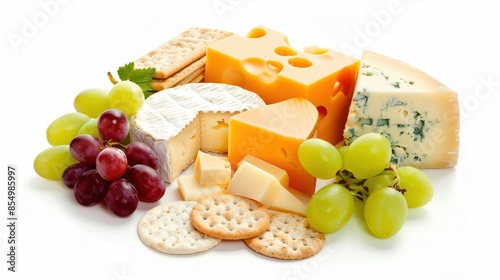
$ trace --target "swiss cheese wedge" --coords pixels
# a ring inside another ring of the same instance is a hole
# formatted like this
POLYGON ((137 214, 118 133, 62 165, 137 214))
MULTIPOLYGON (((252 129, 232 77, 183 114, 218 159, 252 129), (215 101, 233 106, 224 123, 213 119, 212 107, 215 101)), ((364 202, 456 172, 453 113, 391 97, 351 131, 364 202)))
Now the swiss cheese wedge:
POLYGON ((205 73, 205 82, 216 82, 236 85, 259 94, 267 104, 271 104, 295 97, 303 97, 311 101, 320 113, 320 118, 318 124, 318 137, 335 144, 342 141, 342 134, 359 67, 359 59, 344 54, 331 49, 309 46, 302 51, 291 46, 286 35, 264 26, 259 26, 250 30, 246 36, 231 35, 208 46, 205 73))

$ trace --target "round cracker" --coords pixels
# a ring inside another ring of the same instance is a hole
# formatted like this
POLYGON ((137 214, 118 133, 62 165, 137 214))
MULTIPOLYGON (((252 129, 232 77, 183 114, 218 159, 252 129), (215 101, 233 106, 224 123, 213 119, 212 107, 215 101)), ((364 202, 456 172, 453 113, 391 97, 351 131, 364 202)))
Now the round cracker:
POLYGON ((222 240, 207 236, 195 229, 190 222, 190 216, 192 209, 196 202, 192 201, 177 201, 156 206, 145 213, 139 222, 138 227, 138 234, 143 243, 155 250, 163 253, 172 254, 191 254, 205 251, 219 244, 222 240))
POLYGON ((325 238, 324 234, 313 229, 309 224, 306 217, 290 213, 280 212, 271 212, 271 222, 266 232, 254 238, 244 240, 248 247, 259 254, 278 259, 289 260, 295 260, 307 258, 312 256, 319 252, 323 247, 325 243, 325 238))
POLYGON ((193 207, 191 214, 191 221, 194 227, 200 231, 210 236, 221 239, 232 240, 238 240, 250 238, 260 235, 266 230, 270 222, 270 215, 266 207, 257 201, 240 196, 229 194, 212 195, 201 200, 193 207))

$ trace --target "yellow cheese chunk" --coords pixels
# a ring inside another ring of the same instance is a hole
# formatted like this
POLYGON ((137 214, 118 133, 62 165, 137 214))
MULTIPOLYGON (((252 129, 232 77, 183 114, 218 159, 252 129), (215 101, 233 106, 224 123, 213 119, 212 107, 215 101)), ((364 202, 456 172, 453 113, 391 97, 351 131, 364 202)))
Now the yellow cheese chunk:
POLYGON ((302 202, 302 201, 285 188, 281 187, 279 191, 269 207, 269 209, 274 210, 285 212, 289 212, 304 216, 306 216, 307 209, 307 205, 302 202))
MULTIPOLYGON (((233 194, 247 197, 258 201, 262 203, 271 210, 274 210, 293 213, 306 216, 307 204, 301 199, 306 199, 311 197, 295 190, 286 188, 280 184, 275 175, 245 160, 242 160, 235 174, 228 187, 228 192, 233 194)), ((253 160, 268 170, 277 170, 279 168, 257 158, 245 157, 248 159, 253 160)))
POLYGON ((285 187, 285 189, 289 192, 295 197, 300 200, 303 204, 307 205, 309 202, 312 196, 301 192, 294 189, 293 188, 285 187))
POLYGON ((227 159, 216 156, 200 151, 199 150, 194 164, 194 173, 196 178, 201 185, 227 185, 231 178, 231 166, 227 159))
POLYGON ((272 175, 279 181, 282 186, 287 187, 289 186, 289 177, 286 171, 276 166, 256 157, 250 154, 247 154, 238 164, 238 166, 244 161, 248 162, 271 174, 272 175))
POLYGON ((235 172, 227 188, 228 192, 235 195, 240 195, 257 201, 263 204, 264 206, 269 207, 282 187, 279 182, 274 176, 247 162, 242 162, 241 164, 235 172))
POLYGON ((318 112, 315 106, 305 98, 298 97, 251 109, 233 116, 229 119, 228 138, 228 158, 234 170, 238 164, 248 153, 286 171, 289 177, 289 186, 310 196, 315 193, 316 178, 309 174, 301 165, 298 159, 298 148, 303 141, 314 136, 317 127, 318 112))
POLYGON ((204 186, 200 185, 198 181, 193 174, 191 175, 182 175, 176 179, 178 186, 178 190, 183 199, 187 201, 198 201, 209 196, 224 193, 225 191, 224 186, 214 185, 208 185, 204 186))
MULTIPOLYGON (((289 177, 286 171, 276 166, 258 158, 252 155, 248 154, 239 162, 238 166, 244 161, 248 162, 271 174, 277 179, 287 192, 291 193, 295 198, 290 198, 289 200, 293 201, 298 198, 303 204, 307 205, 311 198, 311 195, 306 194, 294 189, 289 187, 289 177)), ((285 197, 289 197, 285 191, 280 191, 277 196, 271 207, 276 206, 277 209, 279 205, 284 205, 281 203, 281 199, 285 197)), ((293 204, 289 208, 295 208, 302 209, 302 206, 293 206, 293 204)), ((281 207, 282 211, 287 207, 281 207)))

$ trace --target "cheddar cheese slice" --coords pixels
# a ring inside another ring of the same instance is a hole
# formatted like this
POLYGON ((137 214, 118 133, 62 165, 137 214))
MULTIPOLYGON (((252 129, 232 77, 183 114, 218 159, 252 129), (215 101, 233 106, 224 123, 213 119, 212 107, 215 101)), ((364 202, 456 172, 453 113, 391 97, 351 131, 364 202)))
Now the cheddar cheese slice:
POLYGON ((283 101, 250 109, 229 118, 228 137, 228 158, 233 170, 237 167, 239 162, 248 154, 252 155, 285 170, 289 177, 289 186, 305 194, 312 195, 315 191, 316 178, 309 174, 301 165, 298 159, 298 147, 305 140, 315 135, 318 119, 318 112, 315 106, 305 98, 297 97, 283 101))
POLYGON ((236 85, 259 94, 267 104, 271 104, 295 97, 303 97, 312 102, 319 112, 318 137, 335 144, 343 140, 342 135, 359 67, 359 59, 354 58, 338 52, 334 50, 310 46, 301 51, 294 48, 289 44, 287 36, 264 26, 260 26, 252 29, 245 37, 234 34, 210 45, 207 49, 205 71, 205 81, 236 85))

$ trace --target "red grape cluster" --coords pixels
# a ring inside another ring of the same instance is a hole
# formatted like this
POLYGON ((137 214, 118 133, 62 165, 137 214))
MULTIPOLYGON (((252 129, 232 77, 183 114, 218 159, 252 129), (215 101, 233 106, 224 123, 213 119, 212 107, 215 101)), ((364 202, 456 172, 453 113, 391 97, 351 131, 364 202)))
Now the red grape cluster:
POLYGON ((65 185, 73 190, 76 201, 80 204, 86 206, 92 206, 103 201, 109 210, 117 216, 124 217, 131 215, 137 208, 139 201, 148 202, 158 201, 164 195, 166 187, 158 171, 159 167, 159 158, 155 151, 142 142, 132 142, 126 145, 120 143, 127 137, 130 128, 127 116, 121 111, 117 109, 109 109, 100 114, 97 120, 97 128, 100 138, 87 134, 79 135, 73 138, 69 146, 70 152, 79 162, 66 168, 62 176, 62 180, 65 185))

